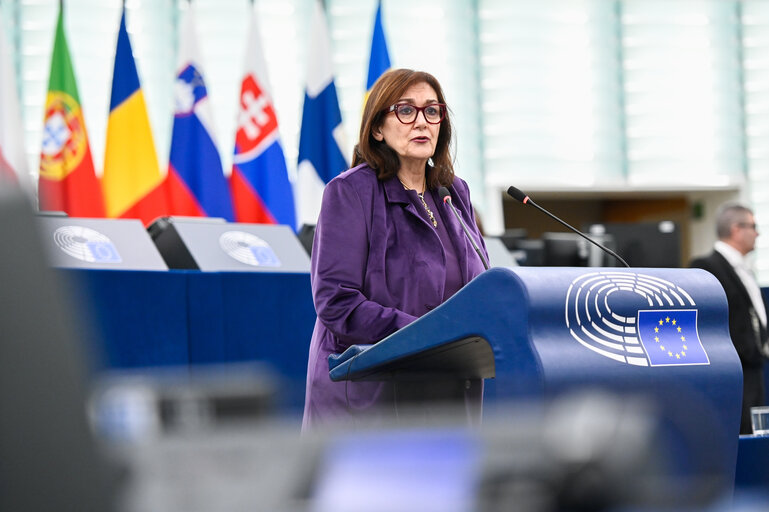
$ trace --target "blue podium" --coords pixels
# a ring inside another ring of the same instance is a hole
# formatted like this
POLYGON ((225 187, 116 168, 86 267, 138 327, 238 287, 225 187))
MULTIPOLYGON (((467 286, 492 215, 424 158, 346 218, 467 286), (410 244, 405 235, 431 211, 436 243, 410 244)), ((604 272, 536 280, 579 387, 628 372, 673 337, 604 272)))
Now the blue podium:
POLYGON ((670 423, 686 424, 684 435, 699 447, 681 454, 683 472, 711 465, 715 456, 720 474, 733 482, 737 453, 742 387, 741 364, 729 338, 727 301, 720 285, 710 273, 694 269, 668 269, 560 268, 522 267, 513 269, 495 267, 477 277, 443 305, 373 346, 355 346, 329 360, 331 380, 390 380, 424 378, 486 379, 484 395, 485 404, 514 400, 545 400, 580 388, 597 389, 642 397, 658 406, 670 423))

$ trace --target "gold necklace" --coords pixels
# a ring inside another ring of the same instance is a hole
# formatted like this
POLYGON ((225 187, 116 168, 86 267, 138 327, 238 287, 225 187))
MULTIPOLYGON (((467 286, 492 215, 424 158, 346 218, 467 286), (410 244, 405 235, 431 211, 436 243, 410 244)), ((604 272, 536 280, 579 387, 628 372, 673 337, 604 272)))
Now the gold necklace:
MULTIPOLYGON (((426 176, 423 183, 423 193, 416 193, 421 201, 424 208, 428 215, 431 222, 436 229, 437 227, 437 222, 433 212, 429 208, 424 197, 426 190, 426 176)), ((417 191, 413 189, 409 189, 398 175, 398 179, 401 183, 405 190, 412 190, 417 191)))

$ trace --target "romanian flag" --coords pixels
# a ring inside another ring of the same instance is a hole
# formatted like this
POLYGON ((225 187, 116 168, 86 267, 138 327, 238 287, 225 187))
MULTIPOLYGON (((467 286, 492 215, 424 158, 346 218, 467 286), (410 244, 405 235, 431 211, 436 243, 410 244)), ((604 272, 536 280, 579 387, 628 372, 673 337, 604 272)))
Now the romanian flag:
POLYGON ((106 138, 106 148, 102 183, 107 217, 138 218, 147 226, 156 218, 168 213, 167 197, 162 186, 163 180, 159 166, 144 100, 126 26, 125 10, 123 10, 118 36, 113 76, 110 109, 106 138))
POLYGON ((45 111, 38 191, 40 210, 63 211, 74 217, 104 217, 104 207, 100 183, 95 175, 87 133, 63 25, 63 13, 60 7, 55 37, 45 111))
POLYGON ((293 229, 297 229, 293 190, 289 178, 285 159, 279 136, 277 119, 270 92, 256 12, 253 8, 250 32, 247 44, 245 72, 242 80, 232 172, 230 181, 236 221, 251 223, 275 223, 288 225, 293 229))
POLYGON ((382 5, 380 0, 377 9, 373 31, 366 87, 366 99, 376 80, 390 68, 391 64, 382 22, 382 5))
POLYGON ((175 108, 168 173, 166 183, 172 215, 222 217, 229 221, 235 220, 229 187, 223 172, 220 156, 213 137, 213 126, 211 110, 196 42, 192 3, 183 15, 180 31, 179 65, 174 89, 175 95, 175 108))

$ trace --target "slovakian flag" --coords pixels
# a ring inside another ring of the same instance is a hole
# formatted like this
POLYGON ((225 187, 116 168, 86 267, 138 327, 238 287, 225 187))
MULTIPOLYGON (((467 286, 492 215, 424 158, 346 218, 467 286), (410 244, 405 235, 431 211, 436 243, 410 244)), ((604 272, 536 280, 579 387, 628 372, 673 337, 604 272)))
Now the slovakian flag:
POLYGON ((240 100, 232 170, 230 180, 235 216, 237 222, 285 224, 296 230, 296 216, 293 190, 289 178, 285 159, 279 136, 278 123, 270 92, 255 7, 252 11, 251 26, 247 43, 245 72, 241 84, 240 100))
POLYGON ((197 47, 192 3, 184 13, 180 28, 179 64, 174 88, 175 98, 175 109, 168 172, 166 182, 171 215, 222 217, 229 221, 234 221, 232 203, 229 188, 223 172, 220 156, 213 137, 213 122, 199 54, 197 47))
POLYGON ((371 89, 378 78, 388 70, 391 66, 388 49, 382 22, 382 4, 380 0, 377 8, 373 30, 368 72, 366 86, 366 100, 371 89))
POLYGON ((308 56, 308 69, 298 156, 298 177, 297 190, 299 221, 303 224, 316 224, 319 213, 323 187, 333 178, 348 168, 348 162, 343 154, 344 136, 341 116, 334 81, 328 32, 325 15, 319 1, 315 1, 311 27, 308 56))
POLYGON ((60 6, 54 43, 45 113, 38 190, 40 210, 63 211, 74 217, 104 217, 104 208, 101 186, 95 174, 85 123, 63 25, 63 10, 60 6))
POLYGON ((0 85, 0 128, 0 185, 11 183, 22 188, 31 195, 33 193, 29 177, 24 146, 24 132, 20 113, 17 84, 12 55, 3 30, 3 22, 0 18, 0 85))
POLYGON ((156 153, 144 99, 126 27, 125 8, 122 14, 117 42, 112 84, 110 111, 107 127, 105 156, 102 183, 107 217, 136 218, 148 226, 155 218, 168 214, 168 201, 162 185, 163 180, 156 153))

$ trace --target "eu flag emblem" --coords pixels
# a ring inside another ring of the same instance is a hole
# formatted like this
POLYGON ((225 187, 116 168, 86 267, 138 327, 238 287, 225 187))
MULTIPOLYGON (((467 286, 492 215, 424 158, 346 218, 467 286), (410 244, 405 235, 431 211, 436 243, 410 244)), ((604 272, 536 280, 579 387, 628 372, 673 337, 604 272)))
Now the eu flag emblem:
POLYGON ((101 263, 120 263, 122 260, 114 244, 109 241, 89 241, 84 243, 90 252, 92 258, 90 261, 101 263))
POLYGON ((692 310, 638 310, 637 325, 639 338, 647 354, 651 366, 680 365, 705 365, 710 363, 698 335, 697 326, 697 310, 692 310))

